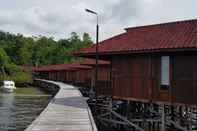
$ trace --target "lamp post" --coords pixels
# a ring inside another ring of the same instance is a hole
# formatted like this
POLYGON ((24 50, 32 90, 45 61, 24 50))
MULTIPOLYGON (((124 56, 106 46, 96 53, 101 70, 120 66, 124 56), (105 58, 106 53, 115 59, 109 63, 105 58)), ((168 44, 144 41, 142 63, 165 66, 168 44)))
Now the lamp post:
POLYGON ((94 87, 95 85, 94 89, 92 86, 91 88, 92 93, 94 90, 95 87, 95 92, 96 94, 96 88, 97 84, 96 84, 98 77, 98 61, 99 57, 98 52, 98 46, 99 32, 98 17, 98 13, 94 11, 87 9, 85 9, 86 12, 96 15, 97 19, 96 32, 96 58, 95 65, 96 63, 95 69, 95 73, 94 80, 95 78, 94 83, 94 87))

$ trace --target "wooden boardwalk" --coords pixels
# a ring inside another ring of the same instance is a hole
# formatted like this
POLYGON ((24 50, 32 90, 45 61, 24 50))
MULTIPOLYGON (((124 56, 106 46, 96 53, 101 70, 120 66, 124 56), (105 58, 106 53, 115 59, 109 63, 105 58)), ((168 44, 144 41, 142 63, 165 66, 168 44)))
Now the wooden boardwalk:
POLYGON ((81 95, 80 91, 73 86, 69 85, 59 82, 57 82, 42 80, 43 81, 52 83, 58 85, 60 89, 59 90, 58 92, 45 109, 37 118, 25 131, 97 131, 97 129, 93 119, 92 116, 91 112, 86 102, 86 99, 81 95))

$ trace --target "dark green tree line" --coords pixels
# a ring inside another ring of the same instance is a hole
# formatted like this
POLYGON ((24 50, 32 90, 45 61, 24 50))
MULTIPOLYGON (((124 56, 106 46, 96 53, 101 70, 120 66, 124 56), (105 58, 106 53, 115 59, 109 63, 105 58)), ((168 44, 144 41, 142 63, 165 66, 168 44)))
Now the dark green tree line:
MULTIPOLYGON (((7 75, 8 76, 15 76, 20 74, 24 74, 25 71, 20 67, 26 66, 37 67, 50 64, 59 64, 72 62, 76 60, 71 54, 71 52, 76 51, 89 46, 92 44, 92 41, 89 35, 90 34, 84 33, 81 39, 77 33, 73 32, 72 32, 70 37, 68 38, 57 40, 43 36, 35 37, 26 37, 20 34, 17 34, 17 35, 0 31, 0 77, 7 75)), ((24 75, 19 75, 22 76, 24 75)))

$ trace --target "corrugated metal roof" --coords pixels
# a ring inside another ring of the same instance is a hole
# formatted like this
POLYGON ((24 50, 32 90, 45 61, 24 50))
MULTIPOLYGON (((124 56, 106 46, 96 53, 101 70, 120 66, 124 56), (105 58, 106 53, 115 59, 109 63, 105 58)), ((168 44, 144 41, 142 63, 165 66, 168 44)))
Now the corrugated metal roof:
MULTIPOLYGON (((87 58, 80 62, 81 65, 88 65, 92 66, 96 65, 96 60, 94 59, 89 59, 87 58)), ((99 60, 98 61, 98 65, 110 65, 110 62, 109 61, 99 60)))
POLYGON ((67 70, 71 70, 84 69, 91 69, 91 67, 78 64, 79 63, 74 63, 70 64, 64 64, 50 65, 42 67, 40 67, 33 71, 37 72, 50 71, 67 70))
MULTIPOLYGON (((171 49, 197 49, 197 19, 193 20, 183 21, 168 23, 154 25, 144 26, 139 27, 127 28, 125 33, 115 36, 109 39, 103 41, 99 43, 99 53, 102 54, 124 53, 145 52, 154 52, 167 51, 171 49)), ((92 46, 92 47, 84 49, 79 52, 78 52, 74 54, 80 56, 91 54, 95 54, 95 45, 92 46)))
MULTIPOLYGON (((82 61, 74 63, 64 64, 59 64, 49 65, 41 67, 39 67, 32 69, 32 71, 37 72, 51 71, 64 70, 72 70, 85 69, 89 69, 93 68, 90 66, 94 66, 96 64, 95 59, 90 59, 86 58, 88 59, 83 59, 82 61)), ((98 63, 100 65, 109 65, 110 63, 109 61, 99 60, 98 63)))

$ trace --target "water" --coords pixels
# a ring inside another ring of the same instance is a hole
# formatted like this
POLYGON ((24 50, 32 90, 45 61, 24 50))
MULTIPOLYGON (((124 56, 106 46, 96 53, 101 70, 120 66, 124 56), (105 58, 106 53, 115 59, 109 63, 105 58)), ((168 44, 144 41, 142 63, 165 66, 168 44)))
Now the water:
POLYGON ((0 92, 0 131, 23 131, 26 127, 32 123, 32 122, 41 112, 47 105, 51 97, 51 95, 47 94, 38 88, 17 88, 15 92, 13 93, 6 93, 0 92))

